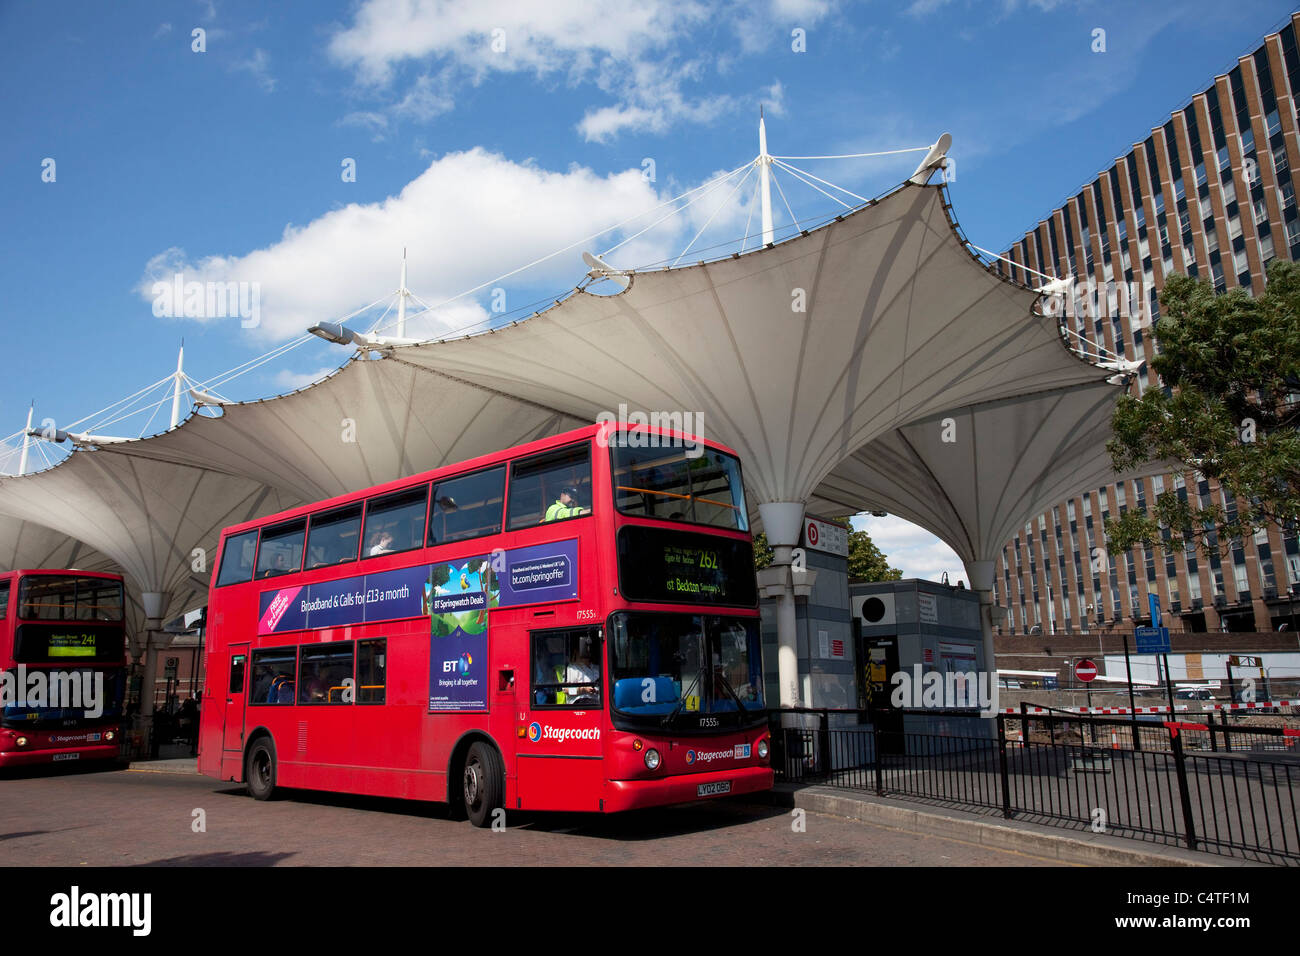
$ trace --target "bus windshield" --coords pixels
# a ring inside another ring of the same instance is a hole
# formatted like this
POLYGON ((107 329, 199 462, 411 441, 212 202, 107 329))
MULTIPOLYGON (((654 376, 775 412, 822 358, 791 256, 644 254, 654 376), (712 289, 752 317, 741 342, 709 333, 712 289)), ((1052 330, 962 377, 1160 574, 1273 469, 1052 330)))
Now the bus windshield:
POLYGON ((125 673, 121 667, 108 668, 57 670, 48 668, 26 667, 23 672, 27 682, 21 694, 0 709, 0 724, 12 728, 66 727, 79 725, 83 722, 110 721, 120 718, 125 687, 125 673))
POLYGON ((119 622, 123 620, 123 590, 121 581, 103 578, 55 575, 32 575, 21 578, 18 617, 29 620, 80 621, 106 621, 119 622))
POLYGON ((715 714, 761 715, 764 706, 757 620, 730 617, 663 613, 620 612, 613 615, 610 649, 610 672, 613 683, 613 712, 626 717, 652 718, 655 725, 671 719, 690 727, 690 719, 715 714))
POLYGON ((621 431, 610 440, 616 507, 625 515, 694 523, 742 531, 749 530, 739 463, 736 458, 723 452, 660 435, 621 431))

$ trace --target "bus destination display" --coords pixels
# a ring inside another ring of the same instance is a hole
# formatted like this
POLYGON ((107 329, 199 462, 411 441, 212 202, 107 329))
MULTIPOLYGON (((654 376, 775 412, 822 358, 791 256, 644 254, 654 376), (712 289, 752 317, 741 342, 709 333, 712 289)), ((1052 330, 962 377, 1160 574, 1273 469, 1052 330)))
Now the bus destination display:
POLYGON ((752 606, 756 603, 756 585, 751 546, 747 542, 716 536, 637 526, 624 526, 618 534, 619 577, 622 593, 631 600, 752 606))

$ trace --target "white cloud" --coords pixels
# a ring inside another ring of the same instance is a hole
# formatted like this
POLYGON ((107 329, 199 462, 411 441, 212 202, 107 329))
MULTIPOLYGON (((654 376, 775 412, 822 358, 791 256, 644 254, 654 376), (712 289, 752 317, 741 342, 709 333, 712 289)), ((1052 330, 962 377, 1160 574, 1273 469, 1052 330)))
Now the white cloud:
POLYGON ((587 141, 606 142, 628 129, 660 134, 678 122, 707 123, 739 103, 734 97, 693 91, 711 67, 731 62, 725 50, 711 48, 706 58, 692 59, 683 54, 712 23, 734 20, 743 50, 764 45, 783 30, 774 20, 798 16, 811 23, 821 18, 831 7, 829 0, 774 0, 756 10, 741 2, 721 11, 691 0, 645 0, 636 4, 593 5, 585 0, 552 0, 545 5, 489 0, 471 4, 430 0, 364 0, 350 25, 339 29, 330 40, 329 53, 336 63, 354 70, 366 93, 387 100, 381 111, 423 122, 453 108, 456 88, 467 83, 481 83, 492 73, 530 73, 540 78, 554 76, 570 85, 592 84, 614 102, 590 106, 575 127, 587 141), (405 92, 393 92, 400 73, 410 64, 422 71, 405 92))
POLYGON ((967 578, 963 563, 953 550, 931 533, 901 518, 891 515, 876 517, 869 514, 860 514, 851 519, 855 530, 867 531, 874 543, 886 556, 889 566, 899 568, 905 578, 917 578, 938 581, 946 570, 951 585, 967 578))
POLYGON ((246 59, 233 61, 230 66, 231 71, 248 73, 255 79, 265 92, 273 92, 276 87, 276 81, 270 72, 270 56, 265 50, 258 48, 246 59))
MULTIPOLYGON (((395 286, 403 247, 408 248, 409 287, 425 301, 434 304, 656 206, 661 199, 637 168, 602 177, 581 166, 557 173, 477 149, 440 157, 397 195, 375 203, 354 203, 330 211, 304 226, 287 226, 277 242, 245 254, 194 256, 173 247, 149 260, 137 291, 145 302, 153 302, 152 284, 181 272, 185 281, 258 283, 261 321, 247 333, 268 341, 282 341, 321 321, 335 320, 369 304, 395 286)), ((439 336, 491 317, 481 302, 490 302, 490 289, 451 308, 410 320, 408 335, 439 336)), ((618 234, 608 234, 528 271, 527 286, 569 289, 585 271, 579 256, 582 249, 609 248, 618 234)), ((680 251, 681 237, 696 219, 679 215, 623 251, 617 262, 639 265, 680 251)), ((509 296, 526 284, 521 278, 501 283, 509 296)), ((648 216, 627 227, 627 235, 652 221, 648 216)), ((198 321, 222 321, 239 331, 235 319, 216 318, 198 321)), ((526 304, 507 298, 507 312, 526 304)))
POLYGON ((171 23, 167 22, 160 24, 154 33, 152 38, 157 39, 167 35, 172 31, 173 27, 171 23))

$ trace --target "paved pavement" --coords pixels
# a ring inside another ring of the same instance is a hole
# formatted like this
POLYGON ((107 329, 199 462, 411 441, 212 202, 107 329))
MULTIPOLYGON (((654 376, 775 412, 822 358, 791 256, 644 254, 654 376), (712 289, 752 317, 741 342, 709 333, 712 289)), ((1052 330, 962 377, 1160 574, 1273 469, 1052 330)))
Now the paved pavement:
POLYGON ((725 800, 611 816, 513 813, 504 832, 483 831, 447 818, 444 807, 424 803, 293 791, 286 798, 263 803, 249 799, 240 788, 188 772, 187 760, 99 772, 62 769, 4 781, 5 813, 0 826, 0 865, 117 866, 150 865, 206 866, 383 865, 705 865, 1041 866, 1062 864, 1054 849, 982 845, 975 827, 947 832, 910 832, 888 822, 857 820, 805 810, 800 831, 790 808, 725 800), (201 818, 204 832, 193 829, 201 818))

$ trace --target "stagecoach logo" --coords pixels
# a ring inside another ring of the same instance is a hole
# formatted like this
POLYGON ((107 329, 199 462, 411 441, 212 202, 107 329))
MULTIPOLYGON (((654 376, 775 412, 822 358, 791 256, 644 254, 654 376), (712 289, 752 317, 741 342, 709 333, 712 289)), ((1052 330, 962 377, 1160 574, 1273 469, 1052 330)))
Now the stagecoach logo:
POLYGON ((102 716, 104 708, 104 671, 83 670, 79 671, 39 670, 28 672, 26 666, 19 664, 16 669, 0 671, 0 708, 18 708, 23 709, 60 708, 83 710, 86 718, 94 719, 102 716))
POLYGON ((693 750, 688 750, 685 758, 687 766, 692 765, 698 761, 707 763, 719 759, 725 759, 736 758, 739 756, 736 750, 730 749, 717 751, 705 751, 697 752, 693 750))
POLYGON ((582 728, 560 728, 533 722, 528 729, 528 737, 531 742, 536 743, 542 740, 552 740, 558 742, 563 742, 567 740, 600 740, 600 729, 596 727, 582 728))

